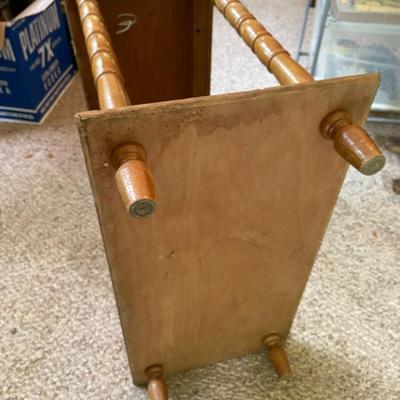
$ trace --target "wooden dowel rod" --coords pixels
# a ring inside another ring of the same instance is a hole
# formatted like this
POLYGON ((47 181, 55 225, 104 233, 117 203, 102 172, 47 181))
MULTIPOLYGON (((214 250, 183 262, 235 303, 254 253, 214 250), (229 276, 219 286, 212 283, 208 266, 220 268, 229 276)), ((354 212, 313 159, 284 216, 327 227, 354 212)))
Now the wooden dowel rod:
MULTIPOLYGON (((248 10, 239 0, 214 0, 215 5, 266 67, 282 85, 312 82, 313 78, 302 66, 298 64, 282 46, 248 10)), ((385 163, 385 159, 376 144, 362 128, 353 124, 350 115, 343 110, 334 110, 321 122, 320 131, 325 138, 333 140, 335 150, 347 161, 362 173, 366 175, 373 175, 382 169, 385 163)))
POLYGON ((107 29, 96 0, 77 0, 78 7, 86 44, 86 46, 94 80, 98 94, 100 107, 102 109, 109 109, 123 107, 130 105, 129 97, 124 86, 123 80, 107 29))
MULTIPOLYGON (((131 104, 118 63, 117 59, 112 46, 111 40, 96 0, 76 0, 80 17, 93 77, 98 94, 99 104, 102 110, 125 107, 131 104)), ((146 217, 155 211, 155 194, 153 178, 146 164, 146 152, 140 144, 133 142, 119 144, 114 150, 111 155, 112 162, 116 169, 116 183, 122 199, 130 215, 140 218, 146 217)))

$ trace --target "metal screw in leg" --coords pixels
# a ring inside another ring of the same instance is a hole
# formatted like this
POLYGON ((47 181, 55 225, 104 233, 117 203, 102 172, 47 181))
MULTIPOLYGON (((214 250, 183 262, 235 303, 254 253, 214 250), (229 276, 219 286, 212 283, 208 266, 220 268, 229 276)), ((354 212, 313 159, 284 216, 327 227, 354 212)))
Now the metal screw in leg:
POLYGON ((155 209, 155 202, 149 199, 142 199, 137 201, 130 206, 129 211, 130 215, 139 218, 143 218, 153 213, 155 209))

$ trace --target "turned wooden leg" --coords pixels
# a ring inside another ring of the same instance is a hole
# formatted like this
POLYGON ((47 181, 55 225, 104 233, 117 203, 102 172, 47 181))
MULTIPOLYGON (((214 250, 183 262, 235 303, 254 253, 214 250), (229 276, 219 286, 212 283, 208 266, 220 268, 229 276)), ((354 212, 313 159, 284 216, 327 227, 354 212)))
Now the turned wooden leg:
POLYGON ((166 383, 163 377, 163 366, 158 364, 157 365, 153 365, 146 368, 145 373, 149 380, 148 387, 148 394, 149 400, 168 400, 168 388, 166 383))
POLYGON ((152 176, 146 164, 146 153, 143 147, 137 143, 132 142, 128 142, 119 145, 114 149, 110 157, 113 164, 116 169, 115 177, 117 186, 125 206, 131 216, 138 218, 143 218, 150 215, 154 212, 156 206, 154 184, 152 176))
POLYGON ((333 141, 335 150, 346 160, 358 170, 365 175, 371 175, 380 171, 385 166, 385 159, 376 144, 363 128, 353 124, 350 116, 347 112, 339 110, 331 113, 322 120, 320 127, 322 136, 333 141))
POLYGON ((286 352, 280 344, 281 338, 279 334, 274 333, 268 335, 264 337, 263 342, 267 348, 267 355, 269 359, 279 378, 290 376, 292 372, 286 352))

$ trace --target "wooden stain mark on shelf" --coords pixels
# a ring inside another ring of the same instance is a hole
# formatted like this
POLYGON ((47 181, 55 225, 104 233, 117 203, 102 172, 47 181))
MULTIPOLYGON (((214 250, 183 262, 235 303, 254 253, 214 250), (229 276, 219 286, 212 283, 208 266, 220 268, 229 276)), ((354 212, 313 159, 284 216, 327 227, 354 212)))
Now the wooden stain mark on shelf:
POLYGON ((123 34, 127 32, 136 24, 138 20, 137 16, 133 13, 122 13, 117 15, 118 20, 119 18, 118 28, 116 32, 116 34, 123 34))
MULTIPOLYGON (((282 46, 248 10, 239 0, 215 0, 215 4, 218 9, 235 29, 260 60, 282 85, 303 83, 313 81, 313 77, 302 67, 298 64, 282 46)), ((353 123, 350 113, 346 110, 332 110, 321 123, 321 133, 325 138, 333 140, 335 150, 347 161, 363 174, 370 175, 377 173, 384 167, 385 159, 380 150, 364 129, 353 123)))

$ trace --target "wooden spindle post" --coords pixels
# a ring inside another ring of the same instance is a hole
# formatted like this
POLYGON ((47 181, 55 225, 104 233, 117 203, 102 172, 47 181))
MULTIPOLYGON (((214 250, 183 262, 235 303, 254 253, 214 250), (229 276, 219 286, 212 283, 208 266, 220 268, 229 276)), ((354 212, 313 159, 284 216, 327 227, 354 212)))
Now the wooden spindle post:
POLYGON ((336 151, 351 164, 357 168, 361 172, 366 175, 371 175, 381 170, 385 163, 385 159, 374 141, 370 139, 368 135, 362 128, 352 124, 350 115, 343 111, 334 111, 324 118, 320 126, 321 133, 325 138, 333 140, 336 151))
POLYGON ((159 364, 153 365, 146 368, 145 373, 149 380, 148 387, 148 394, 149 400, 168 400, 168 388, 166 383, 163 377, 163 366, 159 364))
MULTIPOLYGON (((130 102, 112 45, 108 32, 96 0, 76 0, 78 8, 93 76, 98 94, 100 108, 104 110, 129 106, 130 102)), ((117 170, 116 175, 117 186, 123 201, 131 216, 140 218, 145 217, 153 213, 155 209, 155 193, 153 179, 146 163, 146 152, 140 144, 133 142, 120 144, 111 154, 112 163, 117 170)))
POLYGON ((114 149, 111 155, 111 159, 112 163, 116 169, 116 183, 126 208, 131 215, 138 218, 142 218, 153 213, 155 209, 154 194, 154 185, 151 174, 146 165, 146 153, 143 147, 136 143, 131 142, 121 144, 114 149))
POLYGON ((279 334, 273 333, 264 337, 263 342, 267 349, 267 356, 276 372, 279 378, 282 378, 290 376, 292 372, 286 352, 280 343, 281 338, 279 334))
MULTIPOLYGON (((282 46, 247 9, 239 0, 214 0, 215 5, 235 29, 260 60, 282 85, 304 83, 313 81, 313 77, 302 67, 298 64, 282 46)), ((322 136, 333 141, 335 150, 352 165, 362 173, 366 175, 371 175, 381 170, 385 163, 385 159, 376 144, 362 128, 353 124, 350 116, 343 110, 333 110, 321 123, 320 129, 322 136)))

